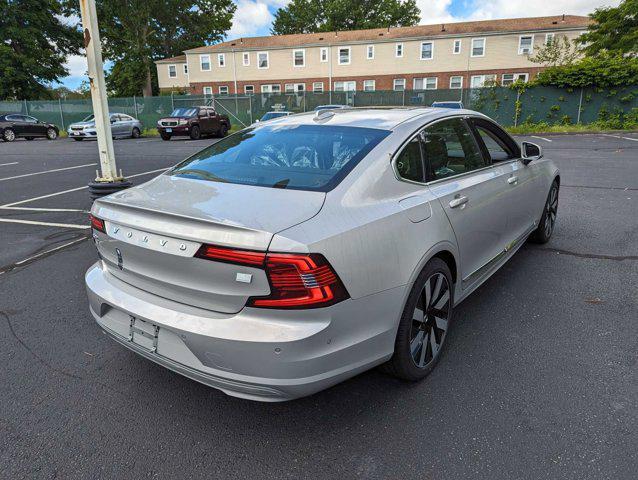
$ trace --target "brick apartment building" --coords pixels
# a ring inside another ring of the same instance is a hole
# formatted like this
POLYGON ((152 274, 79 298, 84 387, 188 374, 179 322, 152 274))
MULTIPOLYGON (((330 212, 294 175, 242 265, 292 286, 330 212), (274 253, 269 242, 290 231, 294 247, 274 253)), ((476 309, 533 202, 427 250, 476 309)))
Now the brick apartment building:
POLYGON ((557 40, 562 34, 573 40, 585 31, 590 21, 587 17, 565 15, 559 16, 495 20, 394 28, 241 38, 185 51, 182 56, 156 61, 160 88, 164 91, 187 91, 191 93, 212 95, 295 92, 344 91, 456 89, 482 86, 488 81, 496 81, 505 85, 520 79, 527 81, 539 72, 539 65, 531 62, 528 56, 545 43, 557 40))

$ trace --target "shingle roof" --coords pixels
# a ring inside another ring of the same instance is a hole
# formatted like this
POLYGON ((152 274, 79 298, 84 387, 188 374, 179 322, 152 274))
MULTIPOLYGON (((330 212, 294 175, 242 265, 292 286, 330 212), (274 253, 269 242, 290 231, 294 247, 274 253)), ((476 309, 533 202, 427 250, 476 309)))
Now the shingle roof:
POLYGON ((180 55, 178 56, 172 57, 158 60, 153 63, 186 63, 186 55, 180 55))
POLYGON ((591 21, 588 17, 583 16, 566 15, 556 16, 477 21, 405 27, 385 28, 374 29, 304 34, 278 35, 258 37, 247 37, 228 41, 213 45, 186 50, 187 53, 201 53, 232 50, 268 48, 282 48, 312 45, 346 44, 350 42, 360 42, 377 40, 458 35, 496 33, 510 31, 523 31, 546 30, 566 28, 586 28, 591 21))

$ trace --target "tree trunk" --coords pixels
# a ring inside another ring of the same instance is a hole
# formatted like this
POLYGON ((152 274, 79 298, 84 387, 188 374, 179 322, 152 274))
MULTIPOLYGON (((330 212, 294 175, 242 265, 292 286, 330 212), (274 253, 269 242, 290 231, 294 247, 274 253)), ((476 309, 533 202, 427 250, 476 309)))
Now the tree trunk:
POLYGON ((146 64, 146 80, 142 92, 144 97, 151 97, 152 95, 152 81, 151 77, 150 66, 146 64))

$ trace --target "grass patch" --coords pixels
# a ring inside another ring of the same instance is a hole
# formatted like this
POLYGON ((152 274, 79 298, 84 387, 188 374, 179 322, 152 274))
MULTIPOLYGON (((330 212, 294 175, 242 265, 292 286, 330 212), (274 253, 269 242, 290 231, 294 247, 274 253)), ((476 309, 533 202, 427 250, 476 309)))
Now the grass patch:
POLYGON ((529 123, 527 124, 522 124, 515 127, 511 126, 505 128, 510 134, 519 135, 554 133, 586 133, 609 132, 632 132, 637 131, 636 128, 618 129, 610 128, 597 123, 574 125, 552 125, 544 123, 539 123, 533 124, 529 123))

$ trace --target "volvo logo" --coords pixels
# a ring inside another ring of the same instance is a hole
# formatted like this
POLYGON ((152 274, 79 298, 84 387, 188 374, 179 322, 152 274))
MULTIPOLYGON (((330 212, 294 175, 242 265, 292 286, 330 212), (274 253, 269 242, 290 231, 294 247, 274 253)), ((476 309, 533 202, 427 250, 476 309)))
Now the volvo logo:
POLYGON ((121 270, 123 270, 123 258, 121 252, 119 248, 116 248, 115 251, 117 256, 118 268, 121 270))

